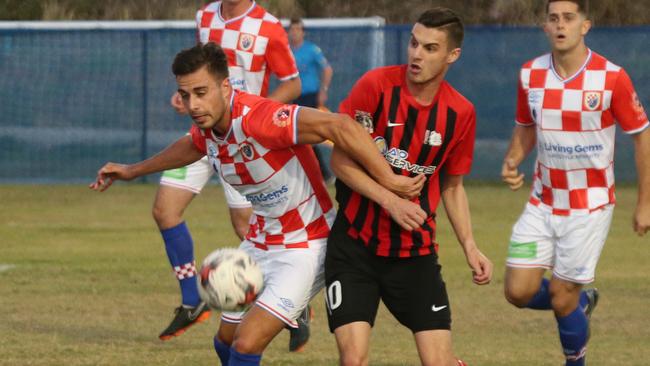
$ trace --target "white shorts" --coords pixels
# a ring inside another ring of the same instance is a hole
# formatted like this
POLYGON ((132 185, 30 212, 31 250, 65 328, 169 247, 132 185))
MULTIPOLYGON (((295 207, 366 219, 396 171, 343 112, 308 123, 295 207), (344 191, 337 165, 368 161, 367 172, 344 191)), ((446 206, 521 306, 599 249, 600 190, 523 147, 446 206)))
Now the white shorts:
MULTIPOLYGON (((198 195, 208 182, 214 173, 214 171, 210 165, 207 156, 187 166, 175 169, 164 171, 159 184, 187 190, 198 195)), ((228 206, 232 208, 242 208, 251 207, 250 202, 225 181, 221 180, 224 193, 228 206)))
POLYGON ((553 215, 549 212, 529 203, 514 226, 508 251, 507 266, 522 268, 544 268, 553 269, 554 276, 571 282, 586 284, 594 281, 596 266, 607 237, 613 214, 613 204, 586 215, 576 216, 565 216, 553 215))
MULTIPOLYGON (((298 328, 296 320, 302 311, 313 297, 324 287, 324 263, 327 239, 309 240, 309 248, 297 248, 293 249, 277 248, 266 250, 256 248, 252 242, 245 240, 241 243, 240 248, 246 251, 258 264, 261 268, 264 276, 264 288, 254 304, 264 309, 292 328, 298 328)), ((230 323, 240 323, 246 312, 223 312, 221 317, 223 321, 230 323)))

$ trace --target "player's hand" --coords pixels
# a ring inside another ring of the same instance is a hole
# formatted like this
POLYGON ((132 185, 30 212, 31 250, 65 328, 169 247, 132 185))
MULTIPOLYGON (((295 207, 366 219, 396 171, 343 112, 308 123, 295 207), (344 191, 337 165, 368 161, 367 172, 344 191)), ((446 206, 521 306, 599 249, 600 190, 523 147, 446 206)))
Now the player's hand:
POLYGON ((509 185, 510 189, 514 191, 519 189, 523 185, 524 181, 524 174, 519 172, 516 164, 510 159, 506 159, 503 164, 501 174, 503 182, 509 185))
POLYGON ((633 228, 636 233, 640 236, 644 236, 649 229, 650 231, 650 205, 646 204, 638 204, 635 211, 633 219, 633 228))
POLYGON ((184 105, 182 101, 182 98, 178 92, 175 92, 172 96, 170 102, 171 105, 177 113, 181 115, 185 115, 189 113, 188 112, 184 105))
POLYGON ((393 174, 390 180, 384 187, 391 191, 400 197, 407 199, 413 199, 419 195, 426 181, 426 177, 424 174, 420 174, 414 177, 410 177, 396 174, 393 174))
POLYGON ((383 206, 388 212, 393 220, 403 228, 408 231, 416 229, 422 225, 427 217, 426 212, 417 204, 408 200, 390 195, 394 198, 388 200, 388 202, 383 206))
POLYGON ((493 264, 491 262, 475 245, 472 245, 467 248, 465 253, 468 264, 472 270, 473 274, 473 282, 478 285, 483 285, 488 284, 491 280, 493 268, 493 264))
POLYGON ((131 180, 135 178, 135 176, 132 172, 129 165, 119 164, 109 162, 102 167, 98 172, 95 182, 91 183, 88 188, 102 192, 109 188, 112 184, 114 180, 131 180))

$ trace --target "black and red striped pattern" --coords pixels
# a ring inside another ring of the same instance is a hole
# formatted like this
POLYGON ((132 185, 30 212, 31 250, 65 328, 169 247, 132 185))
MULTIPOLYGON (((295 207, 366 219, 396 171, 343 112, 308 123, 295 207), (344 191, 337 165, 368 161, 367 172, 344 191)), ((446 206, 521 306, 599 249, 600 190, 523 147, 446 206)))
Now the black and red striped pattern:
POLYGON ((384 154, 396 174, 415 175, 417 171, 424 171, 427 176, 426 185, 417 201, 429 217, 420 228, 411 232, 401 229, 379 205, 353 191, 339 180, 337 184, 337 199, 340 205, 339 215, 343 214, 351 224, 350 236, 361 239, 378 256, 407 257, 431 254, 435 249, 435 213, 440 197, 440 170, 446 174, 463 175, 469 172, 471 165, 475 132, 475 113, 472 104, 443 80, 432 104, 426 106, 419 104, 409 92, 405 82, 405 66, 392 66, 372 70, 359 80, 346 100, 341 103, 340 111, 353 117, 360 114, 372 116, 372 134, 384 154))

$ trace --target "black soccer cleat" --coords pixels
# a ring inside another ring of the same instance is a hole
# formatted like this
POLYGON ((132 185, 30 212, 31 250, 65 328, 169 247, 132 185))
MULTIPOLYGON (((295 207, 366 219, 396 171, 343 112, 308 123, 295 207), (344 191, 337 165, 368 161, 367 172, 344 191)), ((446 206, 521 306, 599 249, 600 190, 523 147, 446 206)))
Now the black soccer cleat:
POLYGON ((584 290, 587 297, 588 302, 583 310, 583 311, 586 316, 588 320, 588 328, 587 341, 590 341, 591 331, 590 319, 593 311, 597 305, 599 298, 599 291, 595 288, 591 288, 584 290))
POLYGON ((304 348, 309 340, 310 334, 310 322, 312 315, 312 310, 309 304, 301 313, 299 317, 296 320, 298 324, 298 328, 290 328, 289 351, 292 352, 301 352, 304 348))
POLYGON ((597 289, 598 288, 590 288, 585 290, 585 294, 586 294, 588 300, 587 304, 583 310, 588 319, 590 319, 593 311, 597 305, 599 298, 599 293, 597 289))
POLYGON ((177 336, 179 336, 185 332, 188 328, 196 323, 204 321, 208 319, 210 315, 210 309, 204 301, 195 307, 190 307, 183 305, 175 309, 175 314, 173 319, 169 326, 159 335, 159 339, 165 341, 177 336))

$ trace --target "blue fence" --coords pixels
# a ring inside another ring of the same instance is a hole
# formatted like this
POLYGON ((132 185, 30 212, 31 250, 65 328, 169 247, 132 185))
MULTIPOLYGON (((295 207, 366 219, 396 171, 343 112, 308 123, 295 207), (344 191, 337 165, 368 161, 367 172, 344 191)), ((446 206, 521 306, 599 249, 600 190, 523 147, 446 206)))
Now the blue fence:
MULTIPOLYGON (((156 152, 180 136, 189 128, 191 121, 174 113, 168 102, 176 86, 169 67, 173 57, 180 49, 193 45, 194 29, 14 30, 0 29, 0 183, 25 183, 88 182, 105 161, 133 162, 156 152)), ((478 114, 477 148, 472 178, 496 180, 513 125, 517 70, 523 62, 548 50, 545 36, 536 28, 490 27, 468 27, 462 57, 452 68, 447 79, 474 103, 478 114)), ((383 64, 405 63, 410 26, 387 26, 383 28, 307 28, 307 37, 321 46, 335 71, 328 106, 334 110, 357 78, 370 68, 383 64), (378 41, 383 52, 374 58, 378 41)), ((588 36, 588 43, 593 49, 626 68, 634 81, 642 102, 647 108, 650 104, 650 48, 650 27, 594 29, 588 36)), ((618 140, 616 173, 619 181, 633 181, 635 177, 632 142, 626 135, 618 140)))

